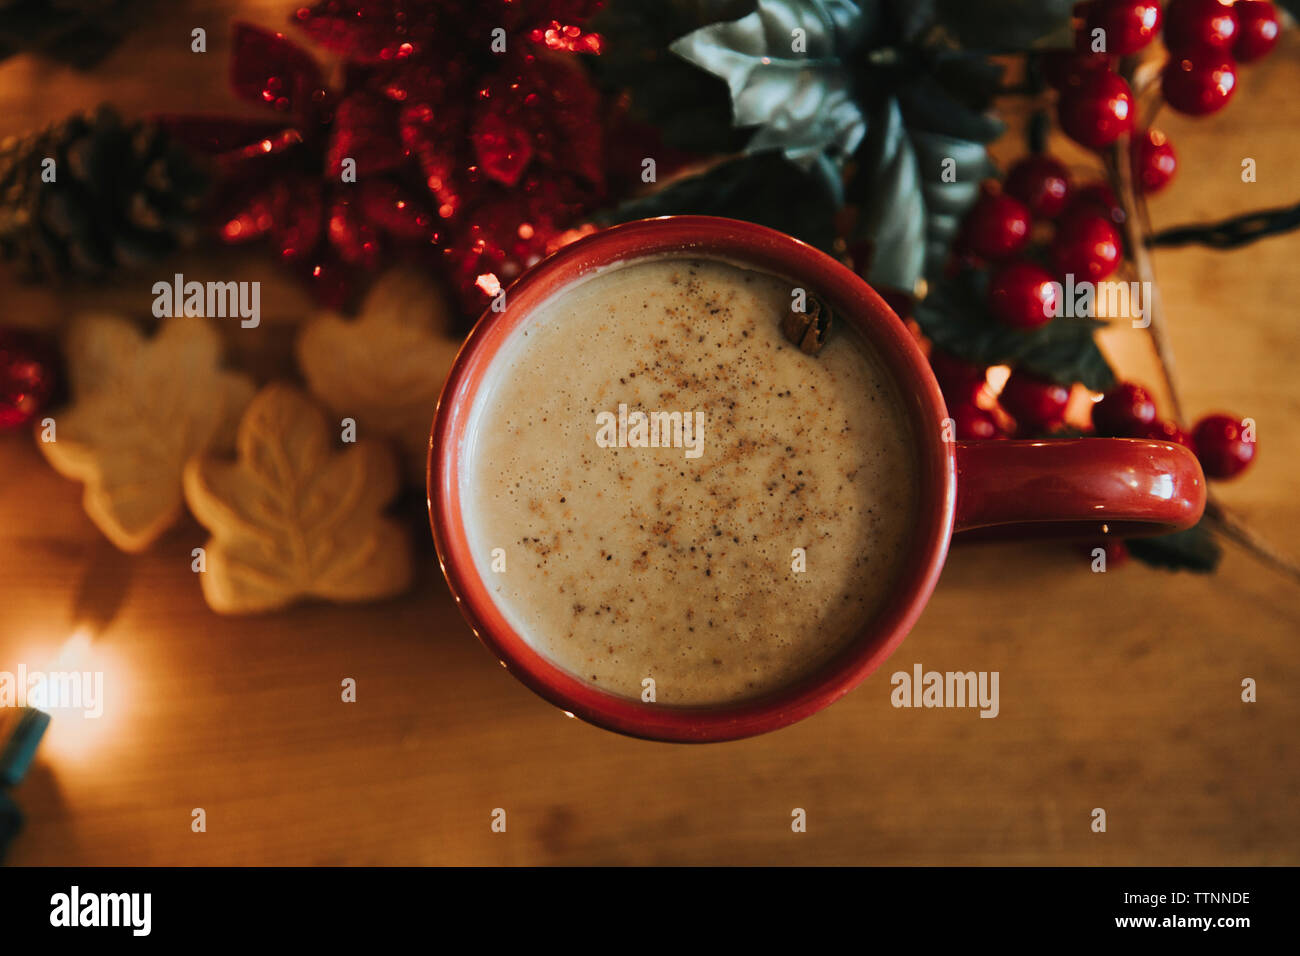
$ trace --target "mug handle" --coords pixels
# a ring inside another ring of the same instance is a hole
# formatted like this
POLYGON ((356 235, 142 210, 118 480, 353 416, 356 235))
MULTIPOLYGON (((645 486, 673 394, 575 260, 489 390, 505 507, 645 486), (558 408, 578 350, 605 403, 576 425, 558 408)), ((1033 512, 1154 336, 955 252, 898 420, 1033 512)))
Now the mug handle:
POLYGON ((1199 521, 1206 504, 1206 483, 1198 460, 1188 449, 1171 443, 1141 439, 1083 438, 1018 441, 962 441, 956 442, 957 494, 954 530, 964 538, 1095 537, 1111 534, 1123 537, 1165 534, 1190 527, 1199 521))

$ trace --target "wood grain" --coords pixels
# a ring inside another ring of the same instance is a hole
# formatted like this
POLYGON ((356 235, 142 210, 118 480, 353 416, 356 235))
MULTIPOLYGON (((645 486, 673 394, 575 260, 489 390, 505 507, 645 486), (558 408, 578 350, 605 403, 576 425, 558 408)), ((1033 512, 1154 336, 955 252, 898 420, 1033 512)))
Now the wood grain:
MULTIPOLYGON (((1300 590, 1233 550, 1213 578, 1168 574, 1132 564, 1094 575, 1085 556, 1066 546, 979 545, 956 549, 922 621, 890 662, 845 700, 799 725, 755 740, 698 748, 626 740, 567 718, 526 691, 478 645, 460 619, 426 545, 418 590, 395 602, 358 608, 310 607, 256 619, 220 619, 204 606, 188 553, 205 535, 188 520, 146 554, 127 558, 108 547, 80 509, 80 488, 53 475, 25 434, 0 439, 0 669, 47 666, 79 620, 107 621, 83 665, 106 671, 108 705, 101 723, 56 719, 36 766, 15 796, 31 818, 9 859, 18 864, 629 864, 634 863, 911 864, 1300 864, 1300 762, 1297 758, 1300 590), (973 711, 892 709, 889 674, 919 662, 927 668, 1000 671, 1001 716, 981 721, 973 711), (1240 702, 1242 678, 1258 680, 1258 703, 1240 702), (808 833, 791 833, 792 808, 807 809, 808 833), (339 701, 344 677, 357 679, 357 703, 339 701), (1093 807, 1108 812, 1107 833, 1090 832, 1093 807), (207 832, 191 833, 191 810, 206 810, 207 832), (491 833, 490 814, 506 809, 507 833, 491 833)), ((1262 452, 1253 472, 1221 493, 1281 546, 1295 551, 1300 512, 1294 466, 1300 459, 1300 397, 1291 365, 1300 351, 1295 265, 1300 241, 1294 234, 1229 253, 1163 249, 1155 257, 1181 367, 1183 401, 1193 415, 1220 408, 1257 418, 1262 452)), ((0 133, 20 131, 107 98, 129 111, 233 109, 225 84, 225 24, 235 12, 268 26, 284 23, 282 3, 174 5, 86 76, 24 56, 0 65, 0 133), (210 53, 188 53, 188 24, 210 24, 210 53)), ((1168 225, 1294 202, 1300 131, 1300 37, 1291 30, 1271 58, 1245 71, 1236 103, 1208 121, 1160 116, 1180 155, 1179 178, 1152 206, 1157 223, 1168 225), (1259 183, 1240 183, 1241 157, 1257 159, 1259 183)), ((23 299, 5 285, 6 322, 56 323, 69 302, 63 293, 23 299)), ((1153 360, 1141 334, 1117 330, 1107 345, 1127 375, 1155 384, 1153 360)), ((1011 137, 998 146, 1004 160, 1021 149, 1011 137)), ((428 539, 417 514, 411 532, 428 539)))

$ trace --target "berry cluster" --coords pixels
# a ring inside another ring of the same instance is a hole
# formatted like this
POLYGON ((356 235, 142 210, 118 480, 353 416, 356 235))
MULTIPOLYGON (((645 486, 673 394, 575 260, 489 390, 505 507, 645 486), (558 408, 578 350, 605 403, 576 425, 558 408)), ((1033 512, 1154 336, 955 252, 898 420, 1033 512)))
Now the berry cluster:
MULTIPOLYGON (((1163 99, 1176 111, 1195 116, 1210 114, 1225 106, 1237 89, 1237 63, 1251 62, 1265 56, 1276 44, 1280 30, 1277 8, 1265 0, 1173 0, 1164 8, 1154 0, 1090 0, 1074 8, 1079 22, 1074 49, 1049 53, 1043 62, 1045 80, 1060 92, 1059 118, 1062 129, 1079 143, 1093 149, 1105 148, 1135 127, 1136 103, 1128 82, 1113 71, 1119 58, 1137 53, 1149 45, 1161 29, 1168 58, 1160 76, 1163 99)), ((1162 136, 1154 151, 1141 140, 1134 148, 1134 162, 1159 164, 1165 155, 1172 166, 1172 151, 1162 136)), ((1157 188, 1169 178, 1156 173, 1157 188)))
POLYGON ((1015 434, 1038 434, 1063 424, 1072 388, 1021 369, 1013 370, 995 399, 987 383, 988 370, 939 350, 931 352, 930 360, 954 424, 955 437, 960 440, 981 440, 1006 439, 1015 434))
POLYGON ((1012 329, 1031 330, 1046 324, 1059 310, 1057 283, 1072 275, 1076 282, 1105 280, 1117 270, 1124 250, 1118 226, 1124 218, 1109 187, 1102 181, 1075 188, 1064 165, 1049 155, 1032 155, 1012 166, 1000 190, 994 182, 984 183, 981 194, 964 219, 954 246, 954 268, 988 266, 991 270, 987 303, 991 316, 1012 329), (1037 224, 1054 234, 1042 257, 1029 256, 1032 226, 1037 224))
POLYGON ((1190 435, 1182 430, 1175 422, 1159 419, 1155 402, 1145 389, 1133 383, 1123 383, 1103 395, 1092 407, 1092 421, 1098 435, 1112 437, 1144 438, 1180 444, 1192 450, 1197 456, 1207 477, 1217 479, 1232 478, 1244 471, 1255 458, 1256 443, 1246 431, 1240 418, 1224 414, 1207 415, 1197 422, 1190 435))
MULTIPOLYGON (((1276 8, 1261 0, 1169 0, 1091 0, 1076 6, 1076 48, 1049 52, 1039 58, 1044 80, 1058 92, 1058 120, 1063 131, 1082 145, 1101 151, 1129 133, 1134 188, 1149 195, 1169 184, 1178 165, 1174 147, 1160 129, 1136 129, 1136 102, 1128 83, 1117 71, 1121 59, 1142 51, 1162 32, 1169 58, 1160 76, 1164 100, 1178 111, 1199 116, 1223 107, 1234 91, 1236 63, 1256 60, 1274 47, 1280 30, 1276 8)), ((1075 282, 1102 282, 1117 272, 1125 253, 1125 214, 1107 182, 1074 184, 1064 164, 1048 154, 1025 156, 1010 169, 1001 185, 988 181, 963 221, 953 248, 952 271, 970 268, 988 269, 987 309, 991 320, 1026 334, 1049 323, 1063 304, 1056 301, 1069 277, 1075 282)), ((930 360, 961 440, 1040 435, 1062 427, 1073 387, 1016 368, 996 395, 987 383, 988 370, 936 349, 930 360)), ((1188 435, 1174 422, 1157 419, 1155 404, 1143 388, 1125 383, 1102 396, 1093 407, 1092 424, 1097 435, 1153 439, 1181 444, 1196 452, 1208 477, 1229 478, 1241 472, 1254 457, 1255 442, 1243 439, 1240 420, 1227 415, 1208 415, 1188 435)))
MULTIPOLYGON (((963 221, 954 246, 952 269, 988 268, 987 310, 993 320, 1011 329, 1027 333, 1049 323, 1063 305, 1056 300, 1069 276, 1076 282, 1105 280, 1118 269, 1124 252, 1119 226, 1125 218, 1109 186, 1101 181, 1076 186, 1062 163, 1052 156, 1039 153, 1020 160, 1009 171, 1003 183, 987 182, 963 221)), ((1013 429, 1004 422, 1008 415, 1015 420, 1015 433, 1040 434, 1062 424, 1071 388, 1017 369, 999 395, 1001 409, 988 410, 993 397, 983 382, 987 371, 937 351, 931 361, 962 439, 1007 437, 1013 429)))
MULTIPOLYGON (((931 354, 931 364, 950 409, 957 439, 1006 439, 1014 432, 1003 425, 1008 414, 1015 423, 1015 431, 1031 435, 1062 424, 1072 388, 1020 369, 1013 370, 995 401, 986 381, 987 370, 937 350, 931 354)), ((1158 417, 1155 401, 1144 387, 1124 382, 1102 395, 1092 406, 1092 424, 1097 436, 1146 439, 1182 445, 1196 454, 1207 477, 1222 480, 1232 478, 1244 471, 1255 458, 1257 445, 1239 417, 1218 413, 1202 417, 1188 435, 1176 422, 1158 417)))

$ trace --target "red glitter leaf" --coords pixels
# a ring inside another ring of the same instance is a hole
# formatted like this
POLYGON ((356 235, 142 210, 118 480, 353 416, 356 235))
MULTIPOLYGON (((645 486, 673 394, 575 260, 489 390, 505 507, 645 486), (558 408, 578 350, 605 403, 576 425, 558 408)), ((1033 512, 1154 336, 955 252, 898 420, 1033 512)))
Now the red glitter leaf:
POLYGON ((430 244, 436 243, 440 237, 436 230, 437 218, 423 197, 413 196, 403 187, 396 183, 381 179, 364 181, 361 185, 359 204, 363 218, 398 239, 410 241, 423 241, 430 244))
POLYGON ((419 37, 430 31, 438 4, 403 2, 399 0, 326 0, 311 7, 298 8, 293 18, 301 28, 324 47, 355 61, 379 63, 405 60, 426 51, 419 37))
POLYGON ((219 233, 221 240, 228 244, 238 244, 255 240, 268 234, 273 225, 272 196, 270 191, 265 191, 227 210, 220 216, 219 233))
POLYGON ((319 181, 303 177, 279 180, 274 185, 271 209, 271 237, 280 258, 290 261, 302 260, 311 255, 320 241, 322 231, 323 201, 319 181))
POLYGON ((365 268, 372 268, 378 260, 380 250, 377 232, 362 216, 359 204, 347 199, 337 199, 330 205, 328 228, 328 236, 330 243, 344 262, 365 268))
POLYGON ((400 139, 397 119, 398 111, 390 102, 374 94, 359 91, 346 97, 338 104, 326 158, 325 174, 337 179, 340 175, 343 161, 347 157, 355 160, 358 178, 387 172, 399 167, 407 161, 408 155, 400 139))
POLYGON ((436 108, 426 103, 418 103, 403 108, 399 122, 404 146, 416 157, 424 178, 424 184, 437 202, 435 211, 440 219, 449 220, 457 216, 462 206, 460 187, 465 177, 458 145, 464 141, 464 109, 451 102, 436 108))
POLYGON ((282 121, 274 120, 247 120, 243 118, 164 114, 152 117, 153 122, 166 132, 173 141, 208 155, 219 155, 233 152, 240 153, 267 140, 274 144, 272 152, 284 140, 289 132, 282 121))
POLYGON ((479 163, 486 175, 508 187, 512 187, 517 183, 532 157, 533 149, 529 131, 519 124, 510 122, 497 111, 490 109, 481 113, 476 120, 472 138, 479 163))
POLYGON ((599 33, 586 33, 577 25, 562 25, 559 21, 553 20, 545 26, 534 28, 529 34, 530 41, 555 51, 574 53, 584 53, 598 55, 603 51, 604 39, 599 33))
POLYGON ((546 97, 535 97, 527 106, 533 113, 535 128, 534 142, 541 158, 548 164, 579 175, 591 185, 598 195, 604 192, 604 133, 600 97, 588 80, 585 72, 570 61, 537 59, 527 79, 527 88, 546 91, 546 97))
POLYGON ((282 113, 304 115, 311 109, 313 94, 326 87, 318 66, 310 54, 280 34, 267 31, 247 23, 236 23, 234 29, 234 49, 231 61, 231 82, 236 94, 247 101, 268 106, 282 113))

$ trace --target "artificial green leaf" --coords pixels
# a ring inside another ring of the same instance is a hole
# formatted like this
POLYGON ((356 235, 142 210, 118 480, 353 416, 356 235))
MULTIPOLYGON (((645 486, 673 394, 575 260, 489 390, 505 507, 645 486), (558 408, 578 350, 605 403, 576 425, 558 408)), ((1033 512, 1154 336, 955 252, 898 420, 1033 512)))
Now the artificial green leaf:
POLYGON ((1215 570, 1221 558, 1222 550, 1206 521, 1202 519, 1200 523, 1186 530, 1162 536, 1128 539, 1126 543, 1129 552, 1136 558, 1150 565, 1171 570, 1187 570, 1206 574, 1215 570))
POLYGON ((955 278, 937 283, 915 309, 915 317, 925 335, 945 351, 980 365, 1009 364, 1048 378, 1061 384, 1080 382, 1093 391, 1106 391, 1115 384, 1114 374, 1095 342, 1094 332, 1105 324, 1093 319, 1057 317, 1035 331, 1011 329, 999 323, 988 314, 985 305, 988 276, 982 271, 968 270, 955 278))
POLYGON ((670 41, 710 23, 742 17, 754 8, 754 0, 620 0, 606 5, 591 22, 591 28, 602 35, 606 42, 603 55, 585 59, 598 83, 613 96, 628 94, 633 115, 658 129, 666 145, 699 154, 736 152, 742 149, 751 132, 738 130, 733 126, 728 88, 724 82, 668 52, 670 41))
MULTIPOLYGON (((989 124, 982 133, 975 129, 966 133, 966 138, 988 141, 1001 135, 1005 125, 987 113, 1001 92, 1005 68, 1004 64, 990 58, 986 52, 953 48, 927 50, 929 73, 947 96, 961 104, 977 116, 983 124, 989 124)), ((936 127, 937 132, 954 132, 945 126, 936 127)), ((918 119, 914 116, 911 121, 917 123, 918 119)))
POLYGON ((919 278, 937 275, 944 264, 961 219, 978 196, 978 184, 995 171, 983 145, 1000 135, 1005 125, 982 110, 1002 68, 979 57, 948 50, 925 50, 888 70, 866 69, 860 76, 860 85, 881 84, 874 92, 866 140, 855 159, 856 170, 847 194, 863 209, 857 224, 858 238, 870 239, 874 253, 867 277, 877 284, 911 291, 919 278), (961 85, 968 87, 958 96, 947 84, 961 85))
POLYGON ((942 83, 938 73, 915 73, 896 91, 908 129, 927 131, 979 143, 989 143, 1001 136, 1005 129, 1005 123, 987 111, 989 102, 979 84, 997 83, 1002 74, 1001 66, 969 58, 941 57, 931 66, 937 70, 945 64, 956 71, 942 83), (968 77, 971 87, 960 94, 946 84, 959 82, 968 77))
POLYGON ((787 161, 778 153, 767 153, 728 161, 700 175, 677 181, 652 194, 632 200, 596 217, 597 223, 608 224, 664 215, 693 214, 724 216, 758 223, 792 235, 827 251, 834 241, 834 201, 820 179, 787 161))
POLYGON ((998 52, 1007 52, 1047 46, 1069 46, 1072 39, 1071 14, 1077 0, 945 0, 937 0, 938 18, 945 30, 956 38, 963 47, 998 52))
POLYGON ((910 291, 922 275, 935 274, 944 261, 963 216, 978 194, 978 183, 993 171, 983 144, 907 127, 899 101, 891 98, 872 114, 868 138, 857 158, 857 168, 850 194, 862 206, 857 228, 858 235, 871 240, 874 252, 867 277, 874 284, 910 291), (952 182, 943 181, 947 161, 952 160, 952 182))
POLYGON ((816 169, 837 196, 840 182, 838 160, 855 152, 865 133, 865 120, 854 94, 854 80, 844 58, 861 40, 866 23, 858 5, 847 0, 758 0, 756 11, 737 20, 704 26, 671 43, 670 49, 680 57, 726 81, 731 96, 734 125, 756 128, 745 149, 752 154, 780 149, 787 158, 805 170, 816 169))
POLYGON ((857 229, 858 235, 870 239, 873 251, 867 277, 872 284, 911 291, 924 268, 925 250, 925 204, 920 184, 921 176, 916 155, 908 139, 897 100, 889 98, 871 115, 869 136, 858 156, 853 193, 861 205, 857 229))
POLYGON ((911 137, 922 175, 922 190, 925 206, 925 255, 923 271, 925 276, 939 276, 948 259, 951 247, 964 217, 977 198, 980 181, 993 174, 994 168, 982 144, 922 131, 913 131, 911 137), (950 159, 955 163, 956 180, 945 182, 942 173, 945 162, 950 159))
POLYGON ((911 43, 920 38, 921 33, 931 25, 935 17, 935 0, 884 0, 883 4, 876 0, 867 6, 887 7, 878 18, 869 18, 874 19, 883 26, 891 27, 900 39, 906 43, 911 43))

